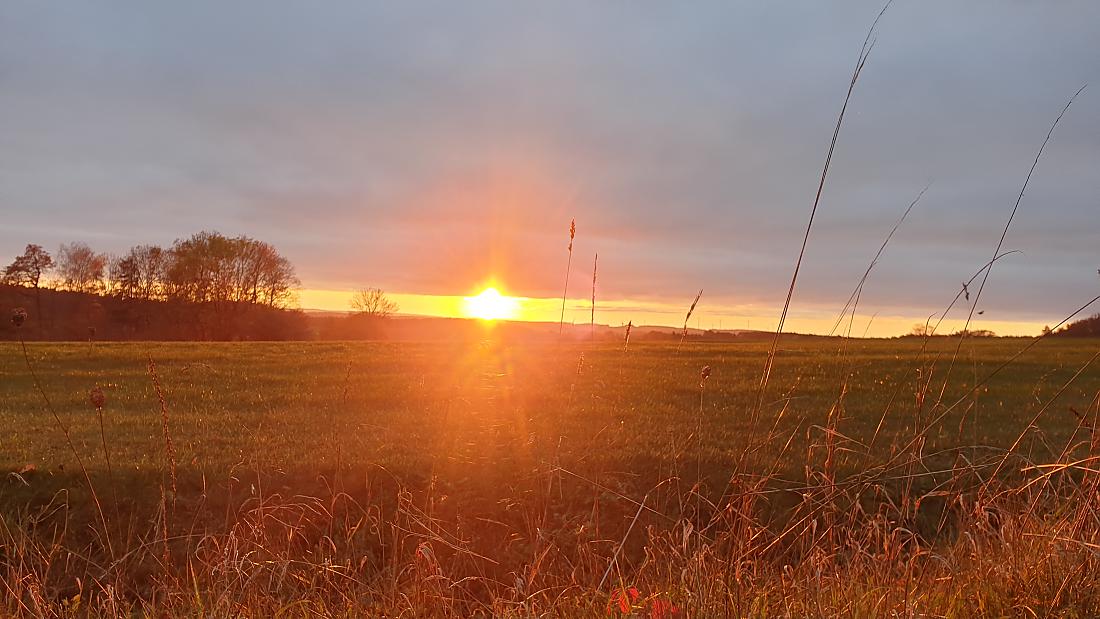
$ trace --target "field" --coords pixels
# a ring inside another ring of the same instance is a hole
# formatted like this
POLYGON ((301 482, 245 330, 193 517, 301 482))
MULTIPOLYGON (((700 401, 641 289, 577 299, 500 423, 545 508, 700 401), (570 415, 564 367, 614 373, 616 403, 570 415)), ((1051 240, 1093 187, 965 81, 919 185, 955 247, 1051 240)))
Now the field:
POLYGON ((1100 384, 1096 340, 1073 339, 913 338, 893 340, 783 339, 765 392, 758 391, 768 344, 500 343, 489 332, 482 342, 405 344, 241 343, 28 344, 6 343, 0 350, 1 469, 0 606, 7 614, 160 613, 172 615, 371 614, 394 616, 556 615, 733 616, 814 615, 1089 616, 1100 600, 1087 584, 1098 573, 1092 433, 1100 384), (88 394, 98 386, 103 392, 102 425, 88 394), (1019 562, 1009 574, 991 575, 1008 560, 1019 562))

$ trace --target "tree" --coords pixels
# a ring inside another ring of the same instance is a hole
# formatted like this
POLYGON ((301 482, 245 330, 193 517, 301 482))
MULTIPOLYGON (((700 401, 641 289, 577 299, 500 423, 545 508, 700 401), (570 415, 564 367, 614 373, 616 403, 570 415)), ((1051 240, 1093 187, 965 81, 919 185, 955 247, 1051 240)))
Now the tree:
POLYGON ((1070 323, 1061 327, 1055 334, 1060 336, 1079 337, 1094 337, 1100 334, 1100 314, 1093 316, 1070 323))
POLYGON ((365 288, 355 292, 349 304, 358 315, 373 318, 386 318, 399 310, 398 304, 387 297, 380 288, 365 288))
POLYGON ((996 334, 990 330, 959 330, 952 334, 952 337, 960 336, 961 337, 970 337, 981 338, 996 337, 996 334))
POLYGON ((112 261, 110 267, 110 274, 115 294, 124 298, 151 300, 161 298, 163 291, 164 272, 167 260, 166 252, 161 247, 150 245, 132 247, 127 254, 112 261))
POLYGON ((69 291, 88 293, 96 293, 102 291, 108 262, 107 254, 97 253, 86 244, 81 241, 62 245, 58 254, 58 272, 61 278, 61 287, 69 291))
POLYGON ((244 300, 272 307, 287 307, 291 303, 293 291, 300 283, 289 260, 279 254, 274 247, 264 242, 243 238, 238 241, 243 244, 242 259, 242 271, 247 277, 241 282, 243 286, 244 300))
POLYGON ((19 256, 3 270, 2 280, 5 284, 21 286, 27 286, 37 289, 40 284, 42 276, 54 266, 54 262, 50 254, 37 244, 28 244, 23 254, 19 256))
POLYGON ((221 305, 241 303, 263 305, 275 308, 285 308, 291 303, 293 290, 300 284, 291 263, 269 244, 243 236, 230 238, 215 232, 202 232, 185 239, 176 241, 169 253, 163 275, 164 294, 167 298, 197 303, 212 303, 221 305))
POLYGON ((125 256, 117 257, 111 260, 108 270, 112 286, 109 294, 128 299, 138 298, 137 292, 137 269, 133 259, 129 254, 125 256))
POLYGON ((925 323, 917 323, 911 328, 910 335, 914 336, 923 337, 927 337, 933 335, 933 328, 929 325, 925 323))
POLYGON ((42 309, 40 285, 43 275, 54 267, 54 259, 38 244, 27 244, 23 254, 15 259, 12 264, 5 267, 0 282, 7 284, 21 286, 28 286, 34 289, 36 309, 35 321, 38 326, 40 337, 42 333, 42 309))

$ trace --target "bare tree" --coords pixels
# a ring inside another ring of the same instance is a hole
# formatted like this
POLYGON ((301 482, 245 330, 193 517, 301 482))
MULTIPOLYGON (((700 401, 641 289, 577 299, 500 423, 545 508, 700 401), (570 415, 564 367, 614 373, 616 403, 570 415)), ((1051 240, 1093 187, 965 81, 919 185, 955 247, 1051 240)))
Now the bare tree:
POLYGON ((95 252, 86 244, 78 242, 62 245, 58 254, 58 271, 63 289, 77 292, 94 293, 102 291, 108 263, 108 257, 104 254, 95 252))
POLYGON ((356 291, 349 304, 358 315, 375 318, 386 318, 399 310, 398 304, 387 297, 382 289, 376 288, 367 288, 356 291))
POLYGON ((19 256, 3 270, 2 280, 5 284, 38 288, 40 284, 42 276, 54 266, 54 262, 50 254, 37 244, 28 244, 23 254, 19 256))
POLYGON ((35 322, 37 323, 40 336, 42 332, 42 309, 40 285, 43 276, 54 267, 54 259, 39 244, 27 244, 24 253, 7 266, 0 277, 0 282, 11 285, 26 286, 34 288, 36 309, 35 322))
POLYGON ((911 336, 927 337, 933 335, 934 331, 933 327, 925 323, 915 323, 910 332, 911 336))
POLYGON ((115 294, 124 298, 148 299, 161 299, 163 292, 163 283, 167 254, 161 247, 150 245, 142 245, 131 248, 127 254, 112 261, 110 267, 110 274, 115 294))

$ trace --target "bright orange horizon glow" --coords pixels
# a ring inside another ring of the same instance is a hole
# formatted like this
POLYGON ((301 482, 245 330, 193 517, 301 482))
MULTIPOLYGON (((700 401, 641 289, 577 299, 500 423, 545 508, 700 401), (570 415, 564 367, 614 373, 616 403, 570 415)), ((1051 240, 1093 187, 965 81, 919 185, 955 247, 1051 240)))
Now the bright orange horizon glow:
POLYGON ((510 319, 515 317, 519 304, 517 299, 503 295, 493 287, 488 287, 478 295, 464 298, 463 311, 467 316, 489 321, 501 319, 510 319))
MULTIPOLYGON (((485 282, 486 289, 474 296, 442 295, 397 292, 386 295, 399 304, 399 315, 522 321, 553 323, 555 327, 561 318, 562 298, 510 296, 498 281, 485 282), (497 294, 502 309, 483 312, 477 308, 497 294), (481 299, 490 287, 495 293, 481 299)), ((680 328, 691 294, 681 299, 607 299, 599 302, 596 313, 596 324, 623 326, 630 320, 635 326, 650 325, 680 328)), ((777 309, 752 304, 737 304, 712 299, 710 304, 701 303, 692 316, 691 328, 732 330, 741 329, 770 331, 775 329, 777 309)), ((852 324, 852 335, 866 334, 872 337, 891 337, 907 333, 918 323, 923 324, 927 317, 896 311, 884 311, 877 314, 859 313, 852 324)), ((835 324, 837 307, 802 307, 790 315, 786 329, 793 332, 827 334, 835 324)), ((300 308, 347 313, 353 291, 349 289, 307 289, 298 290, 300 308)), ((992 319, 985 317, 979 324, 971 323, 970 328, 987 328, 1000 335, 1038 335, 1045 324, 1055 325, 1057 318, 992 319)), ((589 324, 591 307, 589 299, 569 297, 566 304, 564 319, 565 324, 589 324)), ((946 319, 939 331, 950 333, 964 326, 965 314, 946 319)))

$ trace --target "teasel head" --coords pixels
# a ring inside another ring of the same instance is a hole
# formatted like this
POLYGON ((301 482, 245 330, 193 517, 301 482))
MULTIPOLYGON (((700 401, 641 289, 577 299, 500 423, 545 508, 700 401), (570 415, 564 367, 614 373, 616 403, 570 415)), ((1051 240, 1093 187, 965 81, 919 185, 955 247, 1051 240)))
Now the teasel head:
POLYGON ((27 320, 28 314, 25 308, 19 307, 12 310, 11 319, 10 317, 11 323, 17 329, 22 327, 27 320))
POLYGON ((101 388, 97 386, 89 392, 89 402, 98 410, 104 409, 105 401, 105 395, 101 388))

